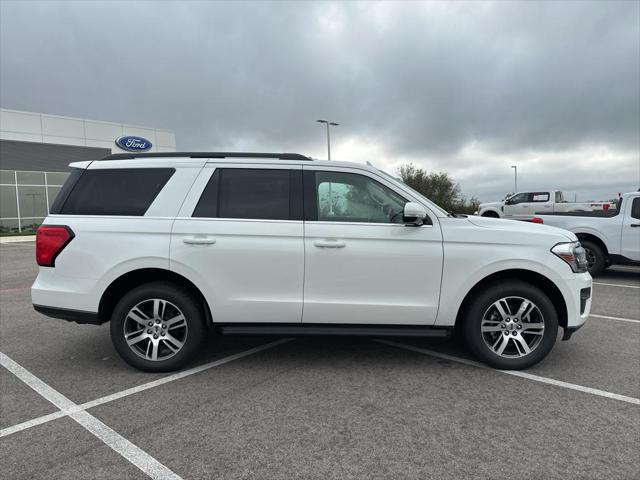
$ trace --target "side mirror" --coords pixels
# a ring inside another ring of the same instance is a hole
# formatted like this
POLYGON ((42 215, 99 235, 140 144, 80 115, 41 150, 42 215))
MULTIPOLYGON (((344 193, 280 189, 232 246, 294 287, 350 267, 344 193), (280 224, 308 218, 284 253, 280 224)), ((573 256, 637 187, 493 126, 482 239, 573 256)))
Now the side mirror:
POLYGON ((413 225, 422 225, 424 219, 427 215, 426 209, 421 205, 413 202, 409 202, 405 204, 403 214, 403 223, 413 225))

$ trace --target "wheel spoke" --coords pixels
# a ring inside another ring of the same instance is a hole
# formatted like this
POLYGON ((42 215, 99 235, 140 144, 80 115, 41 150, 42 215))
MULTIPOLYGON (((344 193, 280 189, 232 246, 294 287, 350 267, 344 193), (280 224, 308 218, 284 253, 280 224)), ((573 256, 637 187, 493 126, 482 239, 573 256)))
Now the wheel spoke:
POLYGON ((146 326, 148 321, 152 320, 140 310, 139 310, 136 305, 128 314, 128 318, 130 318, 136 322, 144 326, 146 326))
POLYGON ((510 310, 508 305, 505 300, 506 299, 501 299, 499 300, 493 304, 498 311, 502 318, 502 320, 504 320, 510 316, 510 310))
POLYGON ((533 309, 534 305, 529 301, 525 299, 524 299, 517 312, 515 315, 516 318, 521 318, 519 319, 527 318, 533 309))
POLYGON ((525 339, 520 335, 520 336, 513 337, 514 341, 515 344, 521 356, 524 355, 529 354, 531 351, 529 346, 525 339))
POLYGON ((482 332, 500 332, 503 330, 500 325, 496 325, 488 326, 483 325, 481 328, 482 332))
POLYGON ((174 353, 181 349, 184 344, 185 343, 178 340, 172 335, 168 333, 167 334, 165 338, 163 338, 163 339, 165 343, 174 353))
POLYGON ((158 350, 159 342, 156 340, 150 340, 149 345, 147 349, 147 355, 150 359, 155 361, 158 360, 158 350), (151 350, 150 354, 149 350, 151 350))
POLYGON ((149 337, 146 335, 148 334, 144 333, 144 329, 141 329, 141 330, 127 334, 125 337, 127 341, 127 344, 131 346, 132 345, 136 344, 145 339, 149 337))
POLYGON ((186 322, 184 315, 180 314, 173 317, 165 322, 169 330, 180 327, 184 326, 186 322))
POLYGON ((153 313, 154 319, 163 319, 164 311, 166 306, 166 302, 162 300, 158 299, 154 299, 153 304, 153 313))
MULTIPOLYGON (((544 329, 544 322, 534 323, 522 322, 522 327, 524 331, 533 330, 539 330, 544 329)), ((526 332, 529 333, 534 333, 532 332, 526 332)))
POLYGON ((510 338, 509 336, 505 335, 500 335, 496 341, 493 346, 493 350, 494 350, 496 354, 501 355, 504 351, 509 342, 510 338))

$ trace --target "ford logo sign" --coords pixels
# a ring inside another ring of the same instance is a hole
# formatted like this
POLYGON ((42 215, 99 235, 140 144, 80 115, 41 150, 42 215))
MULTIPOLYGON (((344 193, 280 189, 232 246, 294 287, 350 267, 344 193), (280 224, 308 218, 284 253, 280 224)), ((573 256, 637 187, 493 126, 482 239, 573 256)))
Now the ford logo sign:
POLYGON ((117 138, 115 142, 117 146, 124 150, 134 152, 142 152, 147 151, 152 148, 152 143, 148 140, 144 138, 140 137, 132 136, 124 136, 117 138))

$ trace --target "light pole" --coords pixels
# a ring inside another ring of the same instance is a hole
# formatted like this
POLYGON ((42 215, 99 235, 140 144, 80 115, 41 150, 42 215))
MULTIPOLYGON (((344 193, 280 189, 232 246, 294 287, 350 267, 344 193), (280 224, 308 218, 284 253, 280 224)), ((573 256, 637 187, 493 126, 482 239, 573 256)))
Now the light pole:
POLYGON ((517 167, 518 166, 514 165, 510 167, 514 169, 514 171, 515 179, 514 177, 515 184, 515 188, 514 193, 516 193, 518 192, 517 181, 517 167))
POLYGON ((331 160, 330 145, 330 126, 337 126, 340 124, 320 119, 316 122, 326 124, 327 140, 327 144, 328 160, 331 160))

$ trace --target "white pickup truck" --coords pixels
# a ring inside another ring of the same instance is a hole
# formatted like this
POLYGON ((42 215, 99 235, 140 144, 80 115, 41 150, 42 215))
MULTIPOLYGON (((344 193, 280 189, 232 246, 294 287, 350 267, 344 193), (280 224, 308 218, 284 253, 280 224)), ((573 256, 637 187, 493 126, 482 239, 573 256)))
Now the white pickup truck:
POLYGON ((565 201, 562 191, 553 190, 551 191, 537 191, 519 192, 507 197, 503 201, 480 204, 477 214, 481 216, 499 218, 505 218, 521 220, 530 220, 538 213, 579 212, 585 212, 597 210, 606 210, 613 206, 608 202, 597 202, 575 203, 565 201))
POLYGON ((640 191, 623 194, 615 209, 600 211, 576 213, 558 213, 533 217, 533 222, 559 227, 573 232, 578 238, 586 251, 589 273, 596 275, 612 264, 640 264, 640 191))

